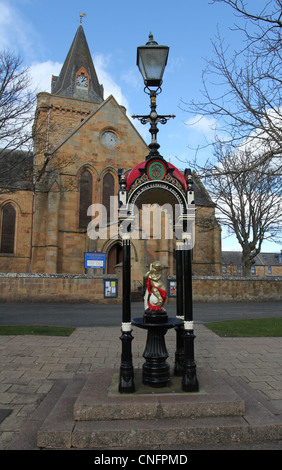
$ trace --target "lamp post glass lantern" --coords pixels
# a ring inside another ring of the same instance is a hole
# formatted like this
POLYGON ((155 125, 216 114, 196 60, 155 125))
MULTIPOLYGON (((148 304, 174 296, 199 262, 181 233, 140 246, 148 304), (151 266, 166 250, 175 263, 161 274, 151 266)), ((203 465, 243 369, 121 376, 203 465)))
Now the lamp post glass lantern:
POLYGON ((159 88, 162 83, 162 79, 164 71, 167 61, 169 50, 169 46, 160 46, 154 39, 151 32, 149 36, 149 41, 143 46, 139 46, 137 49, 137 64, 143 78, 146 87, 155 87, 159 88))
POLYGON ((159 154, 158 150, 160 146, 157 141, 157 134, 158 132, 157 123, 165 124, 169 118, 174 118, 174 115, 158 115, 157 111, 156 98, 157 94, 161 93, 162 80, 168 57, 169 50, 169 46, 160 46, 154 39, 152 33, 150 33, 148 42, 143 46, 139 46, 137 49, 137 65, 143 78, 145 86, 144 92, 150 95, 150 105, 151 111, 149 115, 133 115, 132 117, 138 119, 143 124, 150 123, 151 143, 149 144, 150 152, 146 159, 157 157, 164 158, 159 154))

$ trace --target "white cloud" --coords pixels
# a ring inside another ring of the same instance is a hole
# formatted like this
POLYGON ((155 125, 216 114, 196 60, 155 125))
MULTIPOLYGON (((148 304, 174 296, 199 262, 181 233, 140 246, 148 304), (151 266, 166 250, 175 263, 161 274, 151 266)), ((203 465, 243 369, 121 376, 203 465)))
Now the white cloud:
MULTIPOLYGON (((40 38, 28 18, 7 0, 0 0, 0 50, 9 50, 22 57, 25 64, 29 63, 33 64, 29 68, 29 72, 32 88, 39 92, 43 91, 50 92, 52 75, 59 75, 62 65, 61 63, 56 62, 49 60, 42 62, 35 61, 34 48, 34 44, 36 44, 36 52, 40 46, 40 38)), ((129 104, 128 100, 124 94, 120 85, 118 85, 108 70, 111 62, 111 57, 100 54, 95 56, 94 62, 99 81, 103 85, 105 98, 112 94, 119 104, 124 106, 127 110, 127 115, 130 116, 129 104)), ((120 78, 126 82, 129 80, 133 83, 134 74, 124 76, 120 78)), ((142 132, 144 128, 140 127, 139 131, 142 132)), ((138 122, 134 125, 138 127, 138 122)), ((134 85, 136 87, 137 81, 134 85)))
POLYGON ((123 94, 121 88, 114 80, 108 71, 106 70, 109 63, 109 57, 102 55, 104 54, 100 54, 95 56, 94 63, 99 82, 103 85, 104 89, 104 98, 106 98, 110 95, 113 95, 119 104, 125 106, 126 110, 129 108, 129 104, 126 98, 123 94))
MULTIPOLYGON (((119 104, 125 107, 127 111, 127 115, 133 124, 145 141, 148 136, 148 130, 143 126, 138 121, 131 118, 131 114, 129 103, 127 99, 123 93, 121 87, 116 83, 114 79, 111 75, 107 70, 107 68, 110 63, 111 57, 99 54, 94 56, 93 60, 96 72, 98 77, 99 83, 103 85, 104 89, 104 99, 111 95, 116 99, 119 104)), ((122 78, 124 79, 124 75, 122 78)))
POLYGON ((140 90, 141 88, 141 82, 140 78, 136 72, 136 70, 132 68, 128 70, 127 71, 127 72, 123 74, 121 78, 125 82, 126 86, 128 86, 132 87, 136 90, 140 90))
POLYGON ((36 43, 38 49, 39 43, 39 39, 35 30, 28 19, 7 1, 5 0, 0 0, 0 9, 1 13, 0 18, 0 49, 7 49, 21 56, 24 54, 28 57, 32 57, 34 53, 34 44, 36 43))
MULTIPOLYGON (((11 6, 9 6, 6 2, 2 1, 0 1, 0 8, 1 12, 0 19, 0 48, 2 49, 9 48, 10 46, 10 36, 8 33, 8 31, 11 25, 12 25, 12 21, 14 16, 11 6)), ((18 18, 14 18, 15 21, 18 18)))
POLYGON ((215 135, 216 129, 217 120, 213 118, 208 118, 202 115, 198 115, 188 119, 185 123, 188 127, 190 127, 192 131, 197 132, 203 134, 206 138, 210 137, 215 135))
MULTIPOLYGON (((33 64, 29 68, 29 72, 32 82, 32 86, 37 92, 44 91, 50 92, 52 75, 58 75, 63 64, 49 60, 42 62, 34 61, 34 44, 36 44, 36 51, 40 45, 40 38, 27 17, 7 0, 0 0, 0 49, 10 50, 23 58, 24 62, 33 64)), ((100 54, 95 57, 94 62, 99 81, 104 87, 104 95, 106 99, 109 95, 113 95, 119 104, 125 106, 129 115, 129 104, 127 99, 123 93, 121 88, 116 82, 108 71, 111 57, 100 54)))
POLYGON ((58 76, 62 67, 62 64, 57 62, 53 62, 49 60, 41 63, 34 63, 29 69, 29 74, 32 81, 32 86, 39 92, 45 91, 47 92, 51 92, 51 83, 52 75, 58 76))
MULTIPOLYGON (((52 75, 58 76, 61 70, 63 64, 49 60, 41 63, 34 63, 29 67, 29 71, 33 86, 39 91, 51 92, 51 83, 52 75)), ((127 100, 123 94, 121 88, 106 70, 107 60, 103 55, 100 55, 95 58, 95 67, 99 81, 104 87, 104 95, 106 99, 110 95, 114 96, 118 103, 128 108, 128 104, 127 100)))

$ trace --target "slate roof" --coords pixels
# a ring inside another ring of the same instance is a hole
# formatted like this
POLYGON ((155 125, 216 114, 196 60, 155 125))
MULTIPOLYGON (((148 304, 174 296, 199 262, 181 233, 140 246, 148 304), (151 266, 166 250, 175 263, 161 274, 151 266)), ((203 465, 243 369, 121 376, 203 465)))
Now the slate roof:
POLYGON ((17 190, 28 190, 32 188, 33 160, 33 156, 32 152, 17 150, 6 150, 0 149, 0 192, 17 190))
MULTIPOLYGON (((256 266, 281 266, 282 264, 281 253, 268 253, 262 252, 256 256, 254 260, 256 266)), ((222 265, 231 265, 238 266, 242 264, 241 258, 243 253, 239 252, 229 251, 222 251, 222 265)))
POLYGON ((193 171, 192 175, 193 181, 193 185, 195 204, 197 206, 211 207, 215 207, 215 203, 212 200, 208 192, 201 181, 199 177, 195 171, 193 171))
POLYGON ((103 101, 103 86, 99 84, 98 80, 92 59, 88 45, 82 25, 80 23, 75 36, 60 73, 58 77, 54 76, 52 78, 51 94, 82 99, 100 103, 103 101), (85 68, 90 77, 88 91, 84 92, 76 89, 75 84, 75 76, 82 66, 85 68))
POLYGON ((225 265, 241 265, 241 263, 242 253, 238 251, 239 252, 227 251, 222 251, 222 264, 225 265))
POLYGON ((282 258, 281 253, 260 253, 256 258, 255 260, 257 265, 262 264, 260 265, 271 266, 277 266, 282 265, 282 258))

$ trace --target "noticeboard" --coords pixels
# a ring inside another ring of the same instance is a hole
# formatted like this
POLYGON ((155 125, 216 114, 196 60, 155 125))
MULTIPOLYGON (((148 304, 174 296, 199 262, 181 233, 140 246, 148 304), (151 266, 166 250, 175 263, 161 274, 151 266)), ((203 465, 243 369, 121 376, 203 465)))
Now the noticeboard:
POLYGON ((104 298, 116 298, 118 294, 118 290, 117 279, 105 279, 104 282, 104 298))
POLYGON ((106 255, 105 253, 97 252, 85 252, 85 269, 105 269, 106 259, 106 255))
POLYGON ((177 282, 174 280, 168 280, 168 297, 176 297, 177 295, 177 282))

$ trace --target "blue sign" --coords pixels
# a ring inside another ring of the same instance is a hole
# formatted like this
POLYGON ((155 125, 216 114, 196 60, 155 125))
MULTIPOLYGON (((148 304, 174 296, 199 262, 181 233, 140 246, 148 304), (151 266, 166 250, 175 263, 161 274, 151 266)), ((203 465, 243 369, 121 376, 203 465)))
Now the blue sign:
POLYGON ((97 252, 86 252, 85 255, 85 269, 94 269, 98 268, 105 269, 106 259, 106 255, 105 253, 97 252))

